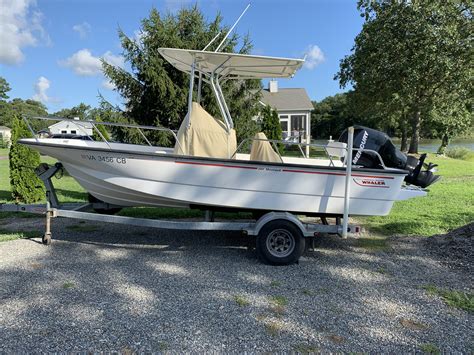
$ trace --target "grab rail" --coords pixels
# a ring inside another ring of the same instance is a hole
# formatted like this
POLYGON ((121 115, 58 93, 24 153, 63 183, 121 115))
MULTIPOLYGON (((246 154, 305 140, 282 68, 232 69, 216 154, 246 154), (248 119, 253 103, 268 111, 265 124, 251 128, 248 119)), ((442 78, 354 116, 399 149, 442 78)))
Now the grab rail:
MULTIPOLYGON (((303 152, 302 146, 306 147, 307 146, 315 148, 320 148, 325 152, 327 157, 330 161, 330 166, 335 166, 334 162, 331 155, 329 153, 326 145, 314 143, 291 142, 283 140, 278 140, 259 138, 252 137, 246 138, 237 146, 237 148, 230 158, 232 159, 236 157, 236 155, 245 142, 252 141, 266 141, 272 144, 282 163, 284 162, 282 157, 279 151, 275 145, 280 143, 286 145, 292 146, 297 145, 299 148, 302 155, 305 159, 310 158, 303 152)), ((374 153, 377 157, 379 161, 381 166, 385 169, 387 169, 382 158, 378 152, 374 150, 362 148, 352 148, 352 152, 367 152, 374 153)), ((347 165, 347 153, 343 163, 347 165)), ((348 147, 342 148, 348 153, 348 147)))
MULTIPOLYGON (((141 136, 149 146, 153 146, 144 134, 142 130, 148 130, 161 131, 171 133, 181 152, 184 152, 177 136, 176 131, 164 127, 160 127, 122 123, 87 120, 78 120, 66 118, 33 116, 32 119, 72 122, 78 126, 87 137, 86 127, 85 123, 90 124, 102 140, 107 145, 109 149, 113 149, 108 141, 96 126, 99 125, 137 129, 141 136)), ((282 163, 285 163, 276 145, 281 144, 288 146, 298 146, 301 153, 304 158, 308 159, 302 148, 307 146, 320 149, 324 151, 330 162, 330 166, 335 166, 333 158, 329 153, 326 145, 313 143, 293 142, 282 140, 276 140, 250 137, 243 139, 237 147, 234 153, 231 155, 230 159, 234 159, 240 148, 248 141, 266 141, 272 144, 282 163)), ((370 149, 360 148, 352 148, 352 152, 357 151, 374 153, 377 157, 381 165, 385 170, 387 168, 378 152, 370 149)), ((22 117, 33 136, 38 143, 38 138, 36 133, 32 127, 27 116, 22 117)), ((347 163, 347 153, 343 164, 347 163)), ((347 146, 344 150, 348 151, 347 146)), ((93 140, 90 136, 89 140, 93 140)))
MULTIPOLYGON (((149 146, 153 146, 150 142, 145 135, 142 130, 148 130, 161 131, 171 133, 179 147, 181 151, 185 151, 182 148, 175 131, 168 128, 151 126, 122 123, 88 120, 79 120, 67 118, 53 117, 47 117, 35 116, 30 118, 24 115, 22 118, 35 139, 38 141, 38 138, 36 133, 31 126, 29 119, 36 119, 48 121, 62 121, 71 122, 77 125, 86 136, 89 136, 85 130, 87 128, 85 124, 90 124, 93 129, 97 132, 99 136, 106 145, 111 149, 112 148, 109 142, 100 131, 97 127, 97 125, 137 129, 141 136, 149 146)), ((94 139, 89 137, 91 141, 94 139)))

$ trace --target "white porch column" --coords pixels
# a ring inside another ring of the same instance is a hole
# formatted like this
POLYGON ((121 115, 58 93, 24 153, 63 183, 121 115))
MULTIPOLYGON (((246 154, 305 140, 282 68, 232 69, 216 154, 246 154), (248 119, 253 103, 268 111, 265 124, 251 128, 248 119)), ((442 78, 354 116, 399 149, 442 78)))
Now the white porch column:
MULTIPOLYGON (((311 140, 310 133, 311 133, 310 120, 310 113, 306 113, 306 143, 310 144, 311 140)), ((309 157, 310 151, 310 147, 308 146, 306 146, 306 156, 309 157)))

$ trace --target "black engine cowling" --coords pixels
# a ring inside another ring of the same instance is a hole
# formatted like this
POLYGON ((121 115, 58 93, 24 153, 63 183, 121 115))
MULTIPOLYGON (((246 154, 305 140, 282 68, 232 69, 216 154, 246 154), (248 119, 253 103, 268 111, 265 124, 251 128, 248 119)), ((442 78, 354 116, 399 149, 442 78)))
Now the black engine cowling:
MULTIPOLYGON (((388 136, 384 133, 376 130, 361 126, 354 126, 354 133, 353 148, 369 149, 377 152, 383 160, 384 164, 388 167, 406 170, 409 172, 405 179, 406 183, 415 185, 424 188, 437 181, 441 177, 433 174, 436 165, 430 163, 425 165, 426 154, 422 154, 419 159, 415 157, 406 155, 396 148, 388 136)), ((361 151, 353 151, 352 164, 369 168, 383 168, 378 157, 373 152, 361 151)), ((339 141, 347 143, 348 133, 346 129, 340 136, 339 141)))

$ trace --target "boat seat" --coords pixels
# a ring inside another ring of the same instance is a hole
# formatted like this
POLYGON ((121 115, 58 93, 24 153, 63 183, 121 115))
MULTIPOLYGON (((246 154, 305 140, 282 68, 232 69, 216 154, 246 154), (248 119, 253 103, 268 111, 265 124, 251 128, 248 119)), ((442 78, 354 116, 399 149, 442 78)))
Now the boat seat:
POLYGON ((250 160, 257 161, 272 162, 276 162, 281 163, 282 161, 279 154, 275 152, 270 142, 267 141, 267 136, 262 132, 258 132, 253 138, 259 140, 253 140, 251 147, 250 160))
POLYGON ((192 102, 191 114, 188 113, 183 121, 177 134, 177 141, 174 148, 173 154, 207 157, 228 159, 232 157, 237 148, 236 139, 236 134, 234 129, 228 131, 222 121, 216 119, 207 112, 199 103, 192 102))
POLYGON ((327 153, 331 156, 341 158, 345 158, 346 154, 347 143, 330 141, 326 146, 327 153))

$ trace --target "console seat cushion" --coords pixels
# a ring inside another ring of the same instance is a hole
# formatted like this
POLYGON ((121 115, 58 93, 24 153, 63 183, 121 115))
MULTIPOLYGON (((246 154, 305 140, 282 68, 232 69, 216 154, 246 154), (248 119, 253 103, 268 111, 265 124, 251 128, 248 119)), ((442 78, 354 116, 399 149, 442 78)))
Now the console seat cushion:
POLYGON ((276 162, 281 163, 282 161, 280 157, 274 150, 270 142, 266 141, 267 137, 263 132, 258 132, 254 138, 259 140, 253 140, 251 148, 250 156, 250 160, 259 161, 272 162, 276 162))

